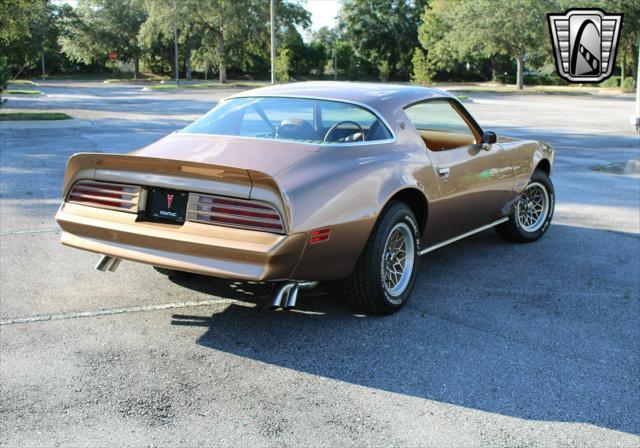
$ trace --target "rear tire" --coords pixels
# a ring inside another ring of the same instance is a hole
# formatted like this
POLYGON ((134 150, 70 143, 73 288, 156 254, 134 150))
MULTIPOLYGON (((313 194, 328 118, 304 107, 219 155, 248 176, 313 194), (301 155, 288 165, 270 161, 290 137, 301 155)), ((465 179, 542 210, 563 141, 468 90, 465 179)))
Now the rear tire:
POLYGON ((544 171, 536 170, 533 174, 530 182, 527 186, 520 201, 515 205, 509 220, 495 227, 496 232, 506 240, 519 243, 525 243, 537 241, 546 233, 553 217, 555 201, 554 187, 549 177, 544 171))
POLYGON ((349 305, 358 311, 368 314, 386 315, 396 312, 406 303, 412 292, 417 277, 419 254, 419 232, 416 219, 410 208, 404 203, 395 201, 388 204, 374 228, 350 278, 343 281, 344 294, 349 305))

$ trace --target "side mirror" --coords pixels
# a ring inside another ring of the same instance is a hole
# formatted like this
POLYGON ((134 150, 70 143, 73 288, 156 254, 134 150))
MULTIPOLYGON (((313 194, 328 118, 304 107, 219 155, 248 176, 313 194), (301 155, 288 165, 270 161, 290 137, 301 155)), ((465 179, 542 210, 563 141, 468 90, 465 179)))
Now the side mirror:
POLYGON ((491 131, 487 131, 489 132, 484 132, 482 138, 482 143, 485 144, 492 144, 496 143, 497 139, 496 133, 491 131))

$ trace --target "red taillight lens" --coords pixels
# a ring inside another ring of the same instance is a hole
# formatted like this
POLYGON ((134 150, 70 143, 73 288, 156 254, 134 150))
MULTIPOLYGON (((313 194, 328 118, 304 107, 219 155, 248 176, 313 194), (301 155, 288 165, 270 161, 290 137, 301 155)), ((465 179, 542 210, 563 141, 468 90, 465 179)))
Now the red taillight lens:
POLYGON ((102 208, 114 209, 136 213, 139 209, 138 205, 140 200, 141 191, 141 187, 120 184, 92 181, 78 181, 72 188, 67 198, 67 202, 70 202, 102 208))
POLYGON ((256 201, 227 198, 191 193, 189 199, 187 214, 187 220, 219 225, 280 233, 284 233, 284 226, 279 213, 272 205, 256 201))

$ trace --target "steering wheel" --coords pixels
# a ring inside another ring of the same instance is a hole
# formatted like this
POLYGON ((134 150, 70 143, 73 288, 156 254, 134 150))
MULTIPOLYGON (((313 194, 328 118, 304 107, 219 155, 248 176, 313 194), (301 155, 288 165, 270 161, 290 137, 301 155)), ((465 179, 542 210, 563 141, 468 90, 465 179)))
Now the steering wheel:
POLYGON ((345 124, 352 124, 356 126, 359 130, 358 132, 361 134, 362 141, 365 141, 364 132, 362 126, 355 122, 350 120, 346 120, 335 123, 333 126, 332 125, 325 135, 322 143, 326 143, 329 139, 330 136, 337 130, 340 125, 345 124))

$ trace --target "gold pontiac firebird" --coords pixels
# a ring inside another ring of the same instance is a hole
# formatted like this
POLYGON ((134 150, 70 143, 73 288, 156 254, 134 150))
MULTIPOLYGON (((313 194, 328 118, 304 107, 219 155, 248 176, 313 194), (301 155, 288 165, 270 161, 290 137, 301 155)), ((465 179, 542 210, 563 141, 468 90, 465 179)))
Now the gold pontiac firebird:
POLYGON ((149 264, 169 271, 183 271, 236 280, 280 282, 273 296, 273 307, 294 307, 300 289, 312 287, 320 281, 342 285, 345 299, 362 313, 388 314, 399 310, 408 300, 416 281, 419 256, 493 226, 502 237, 515 242, 537 241, 547 230, 554 211, 554 190, 550 178, 554 149, 542 142, 501 137, 483 130, 455 97, 436 89, 411 86, 331 82, 312 82, 273 86, 247 91, 226 99, 194 123, 128 155, 83 152, 70 157, 64 179, 63 202, 57 214, 64 245, 103 254, 97 269, 114 271, 122 259, 149 264))

